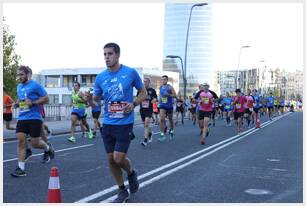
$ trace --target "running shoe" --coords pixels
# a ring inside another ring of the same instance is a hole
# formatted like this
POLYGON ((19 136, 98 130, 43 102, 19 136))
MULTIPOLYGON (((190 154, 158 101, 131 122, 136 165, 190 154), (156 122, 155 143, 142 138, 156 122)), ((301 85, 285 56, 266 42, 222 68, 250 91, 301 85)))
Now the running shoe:
POLYGON ((208 126, 207 134, 206 132, 206 137, 208 137, 211 131, 211 130, 208 126))
POLYGON ((89 132, 87 132, 88 137, 89 139, 93 139, 94 136, 92 130, 90 128, 89 132))
POLYGON ((129 189, 130 193, 135 193, 137 192, 139 188, 139 184, 137 172, 134 169, 131 175, 128 175, 128 179, 127 177, 129 184, 129 189))
POLYGON ((76 141, 75 137, 74 136, 70 136, 72 137, 68 138, 68 141, 75 143, 76 141))
POLYGON ((164 130, 165 135, 167 132, 167 128, 168 130, 167 125, 164 130))
POLYGON ((27 148, 26 150, 25 161, 26 161, 32 156, 32 152, 31 149, 27 148))
POLYGON ((148 143, 144 141, 140 143, 142 144, 141 145, 145 147, 146 147, 148 143))
POLYGON ((54 149, 52 144, 48 142, 47 145, 48 143, 49 149, 48 153, 50 158, 50 159, 54 159, 55 153, 54 149))
POLYGON ((200 144, 203 145, 205 144, 205 139, 202 137, 200 140, 200 144))
POLYGON ((170 130, 169 134, 170 132, 170 140, 173 140, 174 138, 174 131, 172 130, 170 130))
POLYGON ((113 203, 125 203, 129 198, 129 193, 127 189, 126 188, 124 189, 119 189, 118 192, 116 199, 111 202, 113 203))
POLYGON ((163 134, 162 136, 162 133, 158 139, 159 142, 161 142, 165 140, 165 135, 163 134))
POLYGON ((25 177, 26 175, 25 171, 21 169, 18 167, 17 167, 14 172, 11 173, 11 176, 16 177, 25 177))
POLYGON ((50 162, 50 157, 49 152, 46 152, 45 150, 43 157, 42 163, 45 163, 43 164, 50 162))
POLYGON ((152 142, 153 140, 152 135, 153 137, 153 133, 151 132, 149 132, 148 142, 152 142))

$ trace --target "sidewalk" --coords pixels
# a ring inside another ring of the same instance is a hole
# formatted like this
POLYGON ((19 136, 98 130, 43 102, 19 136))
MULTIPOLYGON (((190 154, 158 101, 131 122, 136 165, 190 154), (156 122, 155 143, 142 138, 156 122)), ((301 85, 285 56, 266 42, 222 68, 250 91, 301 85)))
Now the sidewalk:
MULTIPOLYGON (((53 135, 70 134, 71 122, 70 120, 62 120, 60 121, 45 121, 45 122, 51 131, 53 135)), ((3 124, 3 134, 4 142, 9 141, 16 140, 16 131, 14 130, 7 130, 3 124)), ((141 124, 142 124, 141 118, 135 115, 135 118, 134 125, 141 124)), ((93 120, 92 118, 88 119, 87 120, 88 123, 91 129, 94 125, 93 120)), ((80 132, 81 131, 80 126, 77 126, 76 128, 76 132, 80 132)), ((11 126, 16 127, 16 121, 12 122, 11 126)))

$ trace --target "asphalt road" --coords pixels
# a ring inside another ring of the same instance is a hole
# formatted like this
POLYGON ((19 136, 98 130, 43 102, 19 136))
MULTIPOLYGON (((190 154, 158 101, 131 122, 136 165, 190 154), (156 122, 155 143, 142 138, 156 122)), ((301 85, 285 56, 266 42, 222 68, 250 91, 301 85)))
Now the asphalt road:
MULTIPOLYGON (((137 137, 131 144, 128 155, 138 172, 141 185, 140 191, 132 196, 129 202, 141 203, 178 203, 182 202, 201 203, 263 203, 288 203, 301 203, 303 195, 303 112, 294 112, 280 118, 276 118, 271 122, 264 118, 261 129, 249 129, 239 136, 235 132, 235 127, 225 127, 225 120, 218 120, 209 137, 205 146, 199 144, 199 129, 187 120, 184 126, 180 125, 175 129, 175 138, 172 142, 168 139, 162 143, 157 142, 158 127, 152 127, 155 133, 153 142, 145 149, 139 144, 142 139, 143 127, 135 126, 134 131, 137 137)), ((113 199, 116 194, 116 188, 108 166, 102 140, 99 136, 93 140, 78 138, 75 144, 66 141, 67 135, 55 136, 50 140, 56 151, 56 158, 48 164, 41 164, 42 155, 40 150, 33 150, 35 154, 26 164, 27 177, 14 178, 9 175, 17 167, 16 152, 16 141, 4 143, 3 184, 3 202, 8 203, 17 203, 24 202, 31 203, 46 202, 50 172, 51 166, 58 166, 59 172, 62 198, 64 202, 107 202, 113 199)))

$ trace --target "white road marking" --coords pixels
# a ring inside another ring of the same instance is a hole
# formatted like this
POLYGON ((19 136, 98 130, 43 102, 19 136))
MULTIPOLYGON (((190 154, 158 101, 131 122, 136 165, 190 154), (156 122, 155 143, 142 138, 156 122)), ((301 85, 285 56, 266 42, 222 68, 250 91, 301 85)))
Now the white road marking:
MULTIPOLYGON (((141 188, 156 181, 164 177, 193 163, 223 148, 224 147, 234 143, 259 130, 261 129, 258 129, 253 128, 248 130, 247 130, 240 134, 241 135, 236 135, 223 141, 211 146, 199 151, 185 157, 177 160, 173 162, 162 166, 158 168, 139 176, 138 175, 138 180, 140 180, 146 177, 154 174, 167 168, 180 163, 195 156, 196 155, 200 154, 208 150, 216 147, 222 144, 223 144, 223 145, 201 156, 186 163, 168 171, 157 176, 140 184, 141 188), (236 138, 238 138, 236 140, 232 140, 236 138), (226 144, 225 145, 226 142, 230 142, 226 144)), ((91 201, 95 199, 103 196, 116 190, 119 186, 115 185, 99 192, 76 201, 76 203, 82 203, 91 201)), ((270 124, 287 115, 283 115, 282 117, 276 118, 271 121, 264 122, 261 126, 262 129, 270 124)), ((116 198, 116 195, 115 195, 101 202, 110 201, 116 198)), ((129 182, 125 181, 124 183, 125 185, 129 182)))
POLYGON ((247 193, 253 195, 269 195, 273 194, 271 191, 262 189, 248 189, 244 191, 247 193))
POLYGON ((267 161, 275 162, 279 162, 281 160, 277 159, 269 159, 268 157, 267 161))
MULTIPOLYGON (((93 146, 95 144, 88 144, 86 145, 78 146, 64 149, 58 150, 55 151, 55 153, 59 152, 72 150, 81 148, 93 146)), ((4 160, 3 163, 12 161, 17 160, 18 160, 18 158, 14 158, 12 159, 4 160)), ((40 156, 44 154, 45 153, 40 153, 38 154, 33 154, 32 157, 36 156, 40 156)))
POLYGON ((275 168, 271 170, 278 171, 284 171, 284 172, 289 170, 285 169, 281 169, 275 168))
MULTIPOLYGON (((188 166, 210 155, 232 144, 242 139, 257 131, 255 130, 251 132, 232 141, 228 143, 224 144, 209 152, 202 155, 183 164, 176 167, 150 179, 140 184, 139 187, 140 188, 144 187, 163 178, 188 166)), ((118 195, 114 195, 109 198, 102 201, 100 202, 107 203, 113 201, 117 196, 118 195)))

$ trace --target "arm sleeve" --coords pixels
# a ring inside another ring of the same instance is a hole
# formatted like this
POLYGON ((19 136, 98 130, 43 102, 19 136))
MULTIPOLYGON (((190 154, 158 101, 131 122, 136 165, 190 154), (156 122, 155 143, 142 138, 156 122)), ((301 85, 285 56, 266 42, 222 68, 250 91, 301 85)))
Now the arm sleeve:
POLYGON ((133 75, 134 73, 133 77, 134 75, 133 87, 134 85, 136 89, 139 90, 143 88, 144 86, 140 77, 138 73, 134 68, 133 70, 133 75))
POLYGON ((102 92, 103 92, 99 85, 99 83, 98 83, 100 79, 99 76, 98 76, 95 81, 94 86, 94 96, 97 96, 102 98, 102 92))
POLYGON ((41 85, 37 83, 37 87, 36 85, 38 94, 40 97, 44 97, 47 96, 47 92, 46 91, 41 85))

